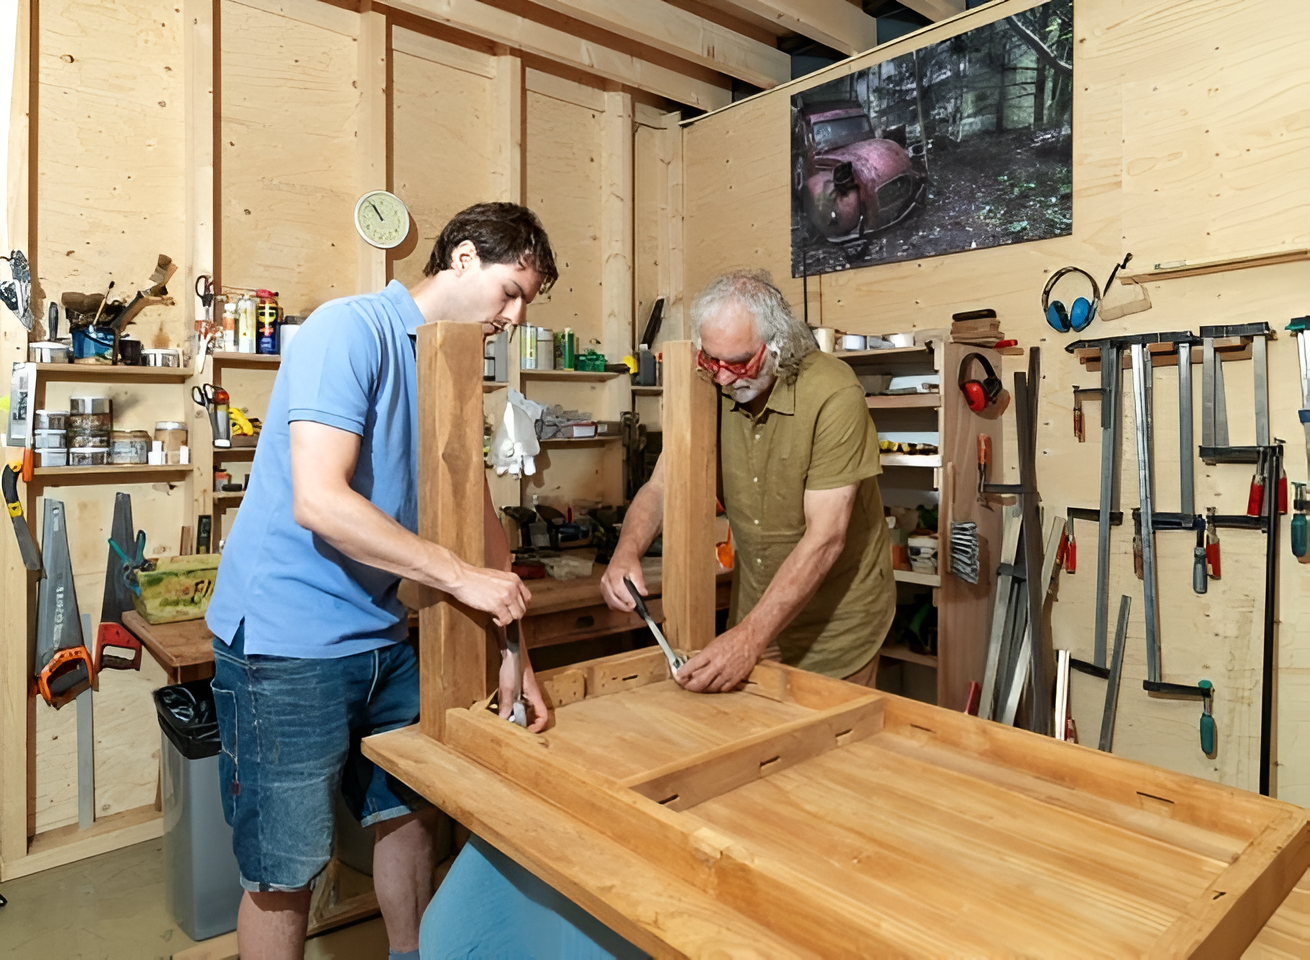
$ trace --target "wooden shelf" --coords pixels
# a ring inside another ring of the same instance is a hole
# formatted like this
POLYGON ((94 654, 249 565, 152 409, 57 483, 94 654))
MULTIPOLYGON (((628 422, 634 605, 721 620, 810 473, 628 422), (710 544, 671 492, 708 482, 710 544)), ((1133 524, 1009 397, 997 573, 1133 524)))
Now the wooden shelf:
POLYGON ((257 449, 256 445, 236 447, 212 447, 213 459, 217 461, 240 460, 252 460, 257 449))
POLYGON ((192 369, 184 367, 149 367, 100 364, 52 363, 35 364, 38 376, 48 381, 82 382, 133 383, 183 383, 192 376, 192 369))
POLYGON ((894 569, 893 573, 895 581, 900 582, 935 587, 941 587, 941 574, 932 574, 894 569))
POLYGON ((538 441, 543 449, 587 445, 598 445, 620 441, 621 437, 617 435, 602 435, 597 437, 585 438, 558 438, 538 441))
POLYGON ((239 506, 244 498, 245 490, 241 491, 215 491, 212 496, 212 501, 215 507, 220 507, 227 508, 239 506))
POLYGON ((621 375, 616 372, 606 372, 555 370, 520 370, 520 380, 526 381, 589 382, 600 382, 612 380, 621 375))
POLYGON ((941 393, 923 393, 921 394, 884 395, 865 396, 866 404, 869 409, 898 409, 937 408, 941 406, 941 393))
POLYGON ((506 388, 510 385, 506 382, 492 381, 483 381, 482 387, 484 394, 493 392, 497 390, 506 388))
POLYGON ((38 467, 33 470, 33 480, 47 486, 91 484, 116 481, 141 483, 152 482, 179 482, 188 478, 195 469, 195 464, 175 465, 112 464, 100 466, 38 467))
POLYGON ((913 359, 912 355, 919 354, 931 356, 931 349, 927 346, 913 346, 859 351, 843 351, 832 354, 840 359, 850 361, 867 362, 868 360, 886 358, 902 360, 913 359))
POLYGON ((883 467, 940 468, 943 462, 941 454, 915 454, 881 453, 880 458, 883 467))
POLYGON ((906 646, 902 645, 884 645, 880 651, 880 655, 886 658, 908 662, 930 667, 935 669, 938 664, 938 656, 915 653, 906 646))
POLYGON ((631 391, 634 396, 653 396, 662 395, 664 387, 660 386, 632 386, 631 391))
POLYGON ((258 369, 267 369, 276 368, 280 365, 281 355, 253 354, 225 351, 218 351, 211 354, 215 366, 221 366, 258 369))

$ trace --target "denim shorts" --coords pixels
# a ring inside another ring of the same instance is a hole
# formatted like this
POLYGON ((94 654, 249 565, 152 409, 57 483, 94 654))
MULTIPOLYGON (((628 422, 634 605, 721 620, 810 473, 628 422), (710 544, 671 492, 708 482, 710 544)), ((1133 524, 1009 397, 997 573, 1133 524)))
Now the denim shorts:
POLYGON ((328 863, 332 853, 334 792, 340 790, 347 808, 364 827, 427 807, 426 800, 361 755, 361 738, 417 722, 419 707, 417 655, 407 642, 332 660, 245 655, 243 626, 230 646, 214 638, 215 674, 212 683, 221 742, 219 779, 225 818, 233 829, 233 845, 244 889, 255 891, 292 891, 306 888, 328 863))

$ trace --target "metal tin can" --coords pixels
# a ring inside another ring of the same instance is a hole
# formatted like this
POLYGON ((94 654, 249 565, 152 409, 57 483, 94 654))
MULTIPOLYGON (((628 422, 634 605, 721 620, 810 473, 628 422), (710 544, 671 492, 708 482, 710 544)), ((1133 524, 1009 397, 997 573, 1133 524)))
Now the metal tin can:
POLYGON ((109 448, 111 433, 107 432, 101 434, 87 434, 71 432, 67 436, 67 446, 82 448, 109 448))
POLYGON ((145 430, 119 431, 112 432, 110 446, 110 462, 117 464, 147 464, 151 441, 150 435, 145 430))
POLYGON ((71 413, 67 419, 67 429, 70 434, 77 435, 100 436, 108 437, 112 428, 112 419, 110 413, 71 413))
POLYGON ((187 445, 188 437, 188 432, 184 423, 176 421, 160 421, 155 424, 154 439, 162 444, 165 457, 164 464, 173 465, 178 465, 182 464, 181 455, 181 448, 187 445))

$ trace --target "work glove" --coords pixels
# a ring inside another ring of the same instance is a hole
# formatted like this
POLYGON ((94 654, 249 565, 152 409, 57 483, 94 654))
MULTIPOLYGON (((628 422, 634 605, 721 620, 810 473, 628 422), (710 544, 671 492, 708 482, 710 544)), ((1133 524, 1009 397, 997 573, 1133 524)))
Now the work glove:
POLYGON ((509 388, 503 419, 492 441, 490 453, 492 465, 498 475, 509 474, 517 479, 523 476, 532 476, 535 472, 534 456, 540 452, 540 447, 536 434, 535 422, 541 415, 544 406, 526 398, 519 392, 509 388))

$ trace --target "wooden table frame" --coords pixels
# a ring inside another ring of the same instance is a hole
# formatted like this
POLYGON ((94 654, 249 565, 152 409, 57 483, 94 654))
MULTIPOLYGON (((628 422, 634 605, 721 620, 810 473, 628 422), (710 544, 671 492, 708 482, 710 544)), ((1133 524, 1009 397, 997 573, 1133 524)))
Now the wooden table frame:
MULTIPOLYGON (((643 650, 542 673, 554 724, 540 736, 503 722, 487 709, 484 632, 477 615, 439 597, 421 613, 423 715, 419 725, 365 740, 365 753, 641 948, 660 958, 722 955, 767 957, 1000 955, 1239 956, 1310 865, 1310 832, 1305 809, 784 666, 761 663, 741 690, 708 697, 678 688, 658 651, 643 650)), ((673 646, 690 653, 713 636, 713 386, 696 376, 690 343, 665 344, 665 557, 665 623, 673 646)), ((439 324, 419 332, 421 533, 473 560, 481 556, 481 524, 460 523, 481 500, 476 380, 481 343, 474 326, 439 324)))

